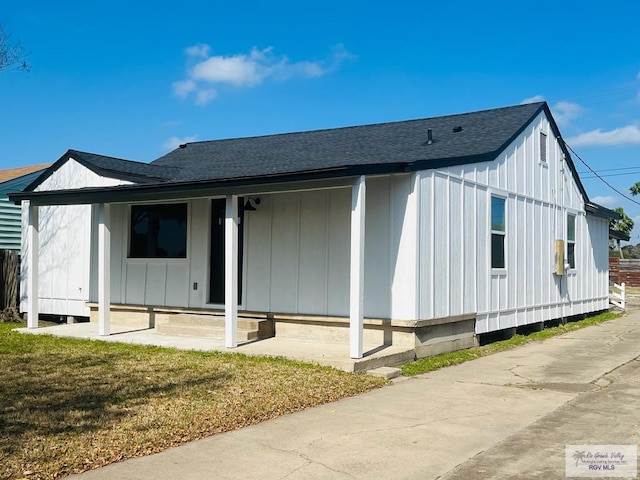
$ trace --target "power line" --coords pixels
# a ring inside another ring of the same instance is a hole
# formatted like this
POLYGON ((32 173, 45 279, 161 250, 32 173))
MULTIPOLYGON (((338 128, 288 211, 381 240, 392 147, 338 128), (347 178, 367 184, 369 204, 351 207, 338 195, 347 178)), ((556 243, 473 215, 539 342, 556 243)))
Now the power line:
POLYGON ((601 180, 605 184, 614 191, 619 194, 624 198, 630 201, 635 204, 640 205, 640 202, 637 201, 631 198, 627 195, 614 187, 588 165, 573 148, 566 143, 563 138, 564 145, 588 168, 588 169, 593 175, 601 180))
MULTIPOLYGON (((606 169, 602 169, 596 171, 600 172, 620 171, 622 170, 636 170, 640 167, 634 166, 636 167, 625 167, 606 169)), ((583 171, 577 173, 581 174, 589 173, 590 172, 583 171)), ((630 172, 633 173, 637 173, 635 172, 630 172)))
MULTIPOLYGON (((580 176, 581 179, 587 179, 596 178, 603 177, 601 178, 607 177, 622 176, 640 174, 640 170, 637 171, 621 173, 608 174, 604 175, 599 175, 599 177, 594 176, 596 175, 584 176, 580 176)), ((585 172, 583 173, 587 173, 589 172, 585 172)))
POLYGON ((618 100, 622 100, 629 97, 628 93, 633 91, 634 93, 638 91, 638 87, 637 83, 631 83, 626 85, 613 88, 596 93, 581 95, 573 95, 565 96, 564 99, 567 100, 580 101, 581 104, 586 105, 592 105, 612 102, 618 100))

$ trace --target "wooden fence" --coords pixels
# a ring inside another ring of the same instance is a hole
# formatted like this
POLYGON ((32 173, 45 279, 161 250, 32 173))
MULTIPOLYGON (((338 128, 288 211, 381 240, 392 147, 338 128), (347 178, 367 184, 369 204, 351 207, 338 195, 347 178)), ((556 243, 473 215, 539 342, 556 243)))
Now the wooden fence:
POLYGON ((640 287, 640 259, 622 259, 610 257, 609 260, 609 277, 610 281, 620 284, 624 282, 627 286, 640 287))
POLYGON ((20 261, 19 252, 14 250, 0 250, 0 310, 9 307, 17 308, 18 304, 19 286, 19 269, 20 261))

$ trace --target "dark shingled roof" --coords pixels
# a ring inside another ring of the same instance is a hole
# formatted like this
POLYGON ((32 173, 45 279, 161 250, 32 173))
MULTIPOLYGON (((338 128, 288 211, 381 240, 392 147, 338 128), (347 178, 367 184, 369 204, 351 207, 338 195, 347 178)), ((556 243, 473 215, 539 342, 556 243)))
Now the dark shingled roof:
POLYGON ((520 134, 539 112, 548 108, 544 102, 535 103, 440 117, 340 128, 274 135, 187 143, 149 164, 74 150, 69 150, 28 187, 31 192, 71 157, 98 175, 130 181, 137 184, 159 184, 191 182, 237 180, 253 178, 336 172, 336 176, 354 174, 406 171, 493 160, 520 134), (432 143, 428 142, 428 130, 432 132, 432 143))
POLYGON ((544 102, 534 103, 462 114, 388 123, 275 135, 188 143, 152 162, 153 166, 180 167, 172 181, 193 181, 243 178, 320 171, 345 167, 362 166, 403 165, 412 170, 492 160, 514 140, 538 113, 547 107, 544 102), (426 143, 429 128, 433 135, 433 144, 426 143))
POLYGON ((148 181, 168 181, 174 178, 177 174, 178 169, 170 166, 162 166, 111 157, 90 153, 73 150, 69 150, 69 155, 77 161, 100 175, 115 178, 119 178, 135 182, 148 181))
MULTIPOLYGON (((212 189, 245 188, 250 185, 283 182, 333 179, 380 173, 399 173, 495 160, 528 126, 542 111, 548 117, 553 135, 560 138, 560 134, 546 102, 533 103, 461 114, 387 123, 275 135, 188 143, 148 164, 94 154, 70 150, 22 193, 9 195, 12 201, 35 200, 50 205, 57 204, 92 203, 156 199, 160 195, 176 195, 211 194, 212 189), (135 184, 115 187, 89 187, 65 191, 33 192, 35 188, 71 157, 99 175, 131 181, 135 184), (429 131, 433 133, 429 143, 429 131)), ((617 218, 615 212, 590 202, 566 147, 561 140, 560 144, 589 213, 607 218, 617 218)))
POLYGON ((27 187, 26 191, 32 191, 45 180, 65 162, 71 158, 75 160, 87 168, 99 175, 107 177, 130 181, 134 183, 156 183, 170 181, 176 176, 176 168, 164 166, 158 166, 140 162, 128 160, 74 150, 68 150, 62 157, 52 165, 40 176, 31 184, 27 187))

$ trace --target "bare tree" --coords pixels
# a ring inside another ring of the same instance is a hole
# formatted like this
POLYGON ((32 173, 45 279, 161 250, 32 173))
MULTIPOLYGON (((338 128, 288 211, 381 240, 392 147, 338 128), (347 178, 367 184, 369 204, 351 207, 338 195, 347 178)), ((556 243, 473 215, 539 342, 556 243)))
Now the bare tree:
POLYGON ((5 30, 4 26, 0 22, 0 71, 17 70, 28 71, 30 68, 25 58, 25 52, 19 42, 13 40, 10 33, 5 30))

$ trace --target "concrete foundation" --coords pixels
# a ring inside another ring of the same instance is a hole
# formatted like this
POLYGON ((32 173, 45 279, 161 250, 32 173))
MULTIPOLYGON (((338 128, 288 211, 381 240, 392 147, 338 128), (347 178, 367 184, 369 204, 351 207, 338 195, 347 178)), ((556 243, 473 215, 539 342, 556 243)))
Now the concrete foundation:
POLYGON ((416 358, 421 358, 474 347, 478 345, 478 341, 475 332, 475 317, 466 317, 463 316, 447 319, 438 319, 431 321, 431 324, 426 325, 416 328, 415 333, 415 344, 416 358))
MULTIPOLYGON (((386 319, 364 319, 364 343, 370 345, 391 346, 414 351, 415 359, 477 346, 478 342, 475 333, 475 315, 464 315, 453 317, 413 321, 386 319)), ((349 345, 349 319, 343 317, 279 314, 259 312, 240 312, 238 320, 239 334, 243 331, 251 332, 241 338, 244 341, 276 337, 284 339, 338 343, 349 345)), ((135 328, 154 328, 160 333, 191 336, 224 336, 224 311, 125 305, 111 305, 111 324, 115 326, 135 328)), ((91 322, 97 322, 97 304, 90 304, 91 314, 91 322)))

